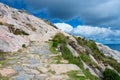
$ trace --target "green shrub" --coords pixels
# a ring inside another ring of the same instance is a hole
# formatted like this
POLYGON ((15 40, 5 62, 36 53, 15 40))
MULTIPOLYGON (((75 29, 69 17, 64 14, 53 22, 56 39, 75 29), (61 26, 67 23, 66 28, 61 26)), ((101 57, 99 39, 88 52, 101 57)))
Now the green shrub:
POLYGON ((86 40, 83 38, 79 37, 75 37, 78 42, 79 45, 84 46, 86 44, 86 40))
POLYGON ((65 38, 64 34, 60 33, 57 33, 53 39, 53 41, 60 43, 66 42, 65 41, 64 42, 65 38))
POLYGON ((22 48, 26 48, 26 45, 24 44, 23 43, 22 48))
POLYGON ((104 76, 103 80, 120 80, 120 76, 113 70, 106 68, 104 72, 103 73, 103 78, 104 76))
POLYGON ((0 21, 0 25, 3 25, 2 21, 1 23, 0 21))
POLYGON ((54 41, 52 45, 53 47, 57 47, 59 43, 54 41))

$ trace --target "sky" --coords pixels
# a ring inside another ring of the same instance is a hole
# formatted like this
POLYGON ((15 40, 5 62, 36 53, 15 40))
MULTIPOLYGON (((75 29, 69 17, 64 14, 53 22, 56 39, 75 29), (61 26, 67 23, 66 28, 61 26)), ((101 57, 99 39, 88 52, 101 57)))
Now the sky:
POLYGON ((82 36, 89 39, 92 39, 105 44, 120 44, 120 0, 0 0, 0 2, 1 2, 15 8, 19 9, 23 9, 32 14, 38 17, 50 20, 53 24, 54 24, 60 29, 71 34, 78 36, 82 36))

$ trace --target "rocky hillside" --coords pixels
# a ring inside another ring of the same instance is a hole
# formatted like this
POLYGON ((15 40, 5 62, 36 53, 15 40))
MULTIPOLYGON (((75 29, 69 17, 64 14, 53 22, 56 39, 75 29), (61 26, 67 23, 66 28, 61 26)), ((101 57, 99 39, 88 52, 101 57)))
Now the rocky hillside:
POLYGON ((23 44, 28 45, 30 41, 43 41, 48 40, 50 36, 54 35, 56 33, 56 29, 52 28, 54 27, 48 24, 44 21, 39 18, 37 18, 29 14, 24 11, 21 10, 21 11, 11 8, 3 4, 0 4, 0 35, 1 33, 0 38, 0 49, 1 51, 12 52, 16 51, 20 48, 21 48, 23 44))
POLYGON ((45 20, 43 20, 27 13, 26 11, 20 10, 15 9, 1 3, 0 4, 0 80, 120 80, 120 53, 109 48, 99 43, 97 43, 91 40, 87 40, 81 37, 79 37, 73 36, 59 30, 53 25, 49 22, 45 20))

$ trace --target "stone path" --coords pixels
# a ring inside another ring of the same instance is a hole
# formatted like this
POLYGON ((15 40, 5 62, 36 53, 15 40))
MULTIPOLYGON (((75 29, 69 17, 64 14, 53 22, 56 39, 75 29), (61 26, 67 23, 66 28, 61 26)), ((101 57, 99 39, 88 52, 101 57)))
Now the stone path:
POLYGON ((63 59, 60 64, 56 63, 57 61, 57 56, 60 56, 58 55, 52 54, 49 50, 49 45, 47 43, 33 42, 32 42, 30 46, 27 48, 23 48, 25 49, 18 52, 12 56, 10 58, 4 67, 0 68, 0 74, 3 76, 9 77, 9 80, 69 80, 69 76, 67 74, 63 74, 73 70, 81 70, 76 65, 70 64, 65 64, 69 62, 63 59), (55 58, 56 56, 56 60, 55 58), (66 69, 68 70, 65 70, 66 69))

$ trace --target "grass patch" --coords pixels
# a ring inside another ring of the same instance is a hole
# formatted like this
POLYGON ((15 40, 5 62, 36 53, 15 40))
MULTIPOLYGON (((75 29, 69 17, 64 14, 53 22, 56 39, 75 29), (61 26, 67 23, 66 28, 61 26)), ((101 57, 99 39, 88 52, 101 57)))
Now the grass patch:
POLYGON ((9 80, 9 78, 0 76, 0 80, 9 80))
POLYGON ((56 60, 56 62, 54 63, 58 64, 62 64, 62 61, 61 63, 62 57, 61 56, 57 56, 52 58, 54 60, 56 60))
POLYGON ((84 76, 79 76, 76 74, 81 74, 80 71, 71 71, 67 73, 69 74, 67 75, 71 78, 69 79, 76 80, 83 80, 88 79, 84 76))
MULTIPOLYGON (((0 52, 0 64, 3 65, 2 68, 5 64, 6 66, 8 61, 19 59, 15 57, 14 58, 11 58, 9 54, 10 53, 4 52, 0 52), (10 57, 6 57, 7 56, 8 56, 10 57)), ((15 56, 15 54, 13 55, 15 56)))
POLYGON ((49 46, 51 47, 49 48, 52 53, 57 54, 58 52, 56 49, 56 47, 53 47, 53 42, 50 42, 49 46))
POLYGON ((89 55, 88 55, 81 53, 80 56, 81 59, 90 66, 94 68, 99 68, 97 64, 90 59, 89 55))
POLYGON ((56 72, 52 70, 47 71, 53 74, 57 73, 56 72))
POLYGON ((0 52, 0 61, 5 60, 5 56, 6 52, 0 52))
POLYGON ((98 78, 92 75, 89 71, 90 70, 83 70, 84 73, 87 77, 88 78, 91 80, 100 80, 98 78))

